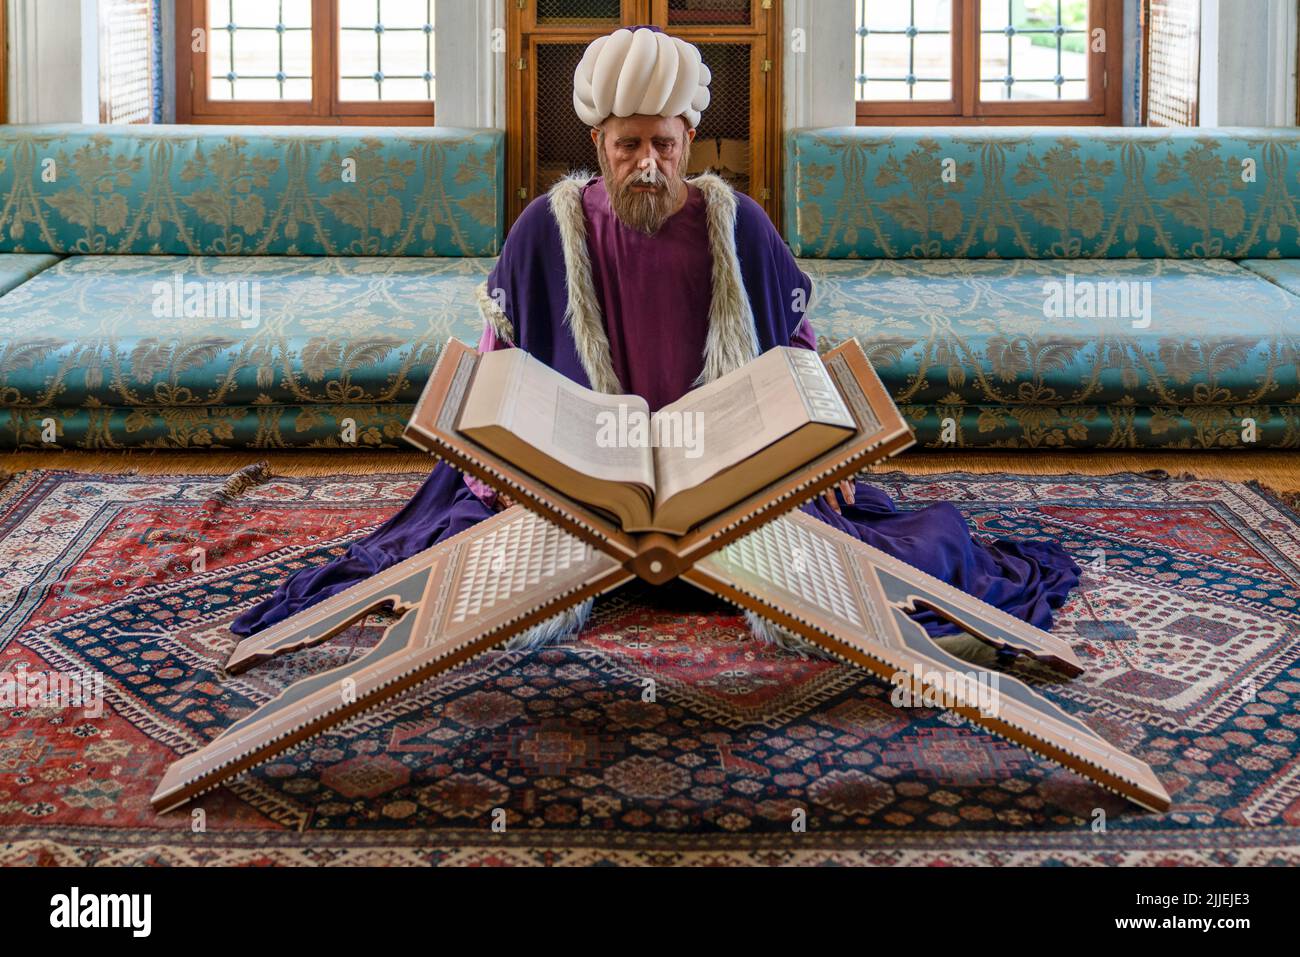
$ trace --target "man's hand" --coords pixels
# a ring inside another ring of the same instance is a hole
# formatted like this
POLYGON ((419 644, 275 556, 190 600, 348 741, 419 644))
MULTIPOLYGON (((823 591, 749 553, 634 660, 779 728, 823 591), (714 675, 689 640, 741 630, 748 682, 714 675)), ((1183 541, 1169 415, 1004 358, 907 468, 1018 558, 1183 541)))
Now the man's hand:
MULTIPOLYGON (((836 485, 843 496, 846 504, 854 504, 855 500, 854 484, 852 480, 843 480, 836 485)), ((823 497, 827 504, 837 513, 841 513, 841 508, 835 494, 835 487, 823 492, 823 497)))

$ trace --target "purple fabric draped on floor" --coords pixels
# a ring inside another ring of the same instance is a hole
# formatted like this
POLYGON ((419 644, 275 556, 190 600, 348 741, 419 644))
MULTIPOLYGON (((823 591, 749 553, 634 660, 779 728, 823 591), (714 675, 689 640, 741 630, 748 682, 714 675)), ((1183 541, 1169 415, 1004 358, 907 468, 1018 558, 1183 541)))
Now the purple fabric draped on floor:
POLYGON ((416 495, 399 511, 376 530, 352 543, 343 556, 323 566, 304 569, 285 580, 270 598, 240 615, 231 625, 231 631, 242 637, 258 632, 395 564, 469 528, 494 513, 466 486, 463 473, 440 461, 416 495))
MULTIPOLYGON (((960 512, 951 504, 939 503, 914 511, 899 511, 885 493, 865 483, 856 482, 855 504, 843 506, 839 515, 821 498, 804 506, 803 510, 853 536, 1040 628, 1051 628, 1052 610, 1060 607, 1078 581, 1080 570, 1064 550, 1054 543, 997 540, 985 545, 972 537, 960 512)), ((344 556, 326 565, 303 570, 285 581, 270 598, 236 618, 231 630, 241 637, 255 633, 463 530, 493 514, 469 489, 461 472, 440 462, 412 500, 377 530, 351 544, 344 556)), ((912 616, 935 638, 960 631, 927 609, 912 616)))

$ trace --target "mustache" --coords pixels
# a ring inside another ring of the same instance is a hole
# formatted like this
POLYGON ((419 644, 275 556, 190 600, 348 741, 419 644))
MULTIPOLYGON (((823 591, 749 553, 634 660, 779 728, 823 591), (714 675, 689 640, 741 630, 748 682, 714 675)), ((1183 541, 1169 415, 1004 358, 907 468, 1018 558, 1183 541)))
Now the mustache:
POLYGON ((623 189, 628 190, 635 186, 653 186, 655 190, 662 191, 668 189, 668 178, 652 165, 650 169, 638 170, 623 181, 623 189))
POLYGON ((647 163, 626 178, 622 184, 625 188, 638 185, 648 185, 660 190, 667 189, 671 179, 659 168, 658 164, 652 161, 647 163))

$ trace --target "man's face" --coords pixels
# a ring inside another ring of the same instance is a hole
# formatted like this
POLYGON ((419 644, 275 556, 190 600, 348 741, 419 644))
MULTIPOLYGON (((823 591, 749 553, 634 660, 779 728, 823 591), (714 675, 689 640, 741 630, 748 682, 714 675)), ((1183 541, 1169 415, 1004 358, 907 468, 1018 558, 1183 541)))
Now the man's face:
POLYGON ((626 225, 653 235, 680 206, 685 194, 685 177, 690 145, 696 130, 687 129, 685 118, 635 115, 630 117, 611 117, 598 129, 591 130, 601 169, 614 213, 626 225))

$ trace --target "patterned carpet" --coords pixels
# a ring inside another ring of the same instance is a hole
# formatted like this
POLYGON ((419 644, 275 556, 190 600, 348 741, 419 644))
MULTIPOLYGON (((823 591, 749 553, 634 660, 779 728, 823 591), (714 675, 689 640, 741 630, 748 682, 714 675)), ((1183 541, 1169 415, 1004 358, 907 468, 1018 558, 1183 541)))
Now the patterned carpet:
POLYGON ((531 656, 493 653, 335 731, 313 739, 197 802, 202 814, 153 815, 147 800, 164 767, 302 674, 337 665, 378 637, 378 618, 324 645, 230 679, 218 671, 233 644, 226 623, 289 570, 322 561, 396 509, 418 486, 411 475, 248 480, 34 471, 17 475, 0 489, 0 668, 33 672, 98 670, 105 674, 103 715, 44 707, 0 706, 0 864, 335 863, 1229 864, 1300 863, 1300 517, 1264 489, 1228 482, 1141 476, 882 475, 873 479, 907 508, 950 499, 981 533, 1059 538, 1088 570, 1057 626, 1089 668, 1074 682, 1029 669, 1018 671, 1105 736, 1151 763, 1175 800, 1169 815, 1143 813, 1070 773, 940 712, 895 710, 885 687, 845 666, 806 660, 758 647, 729 608, 684 588, 629 588, 599 602, 592 625, 576 643, 531 656), (204 570, 193 570, 195 546, 206 553, 204 570))

